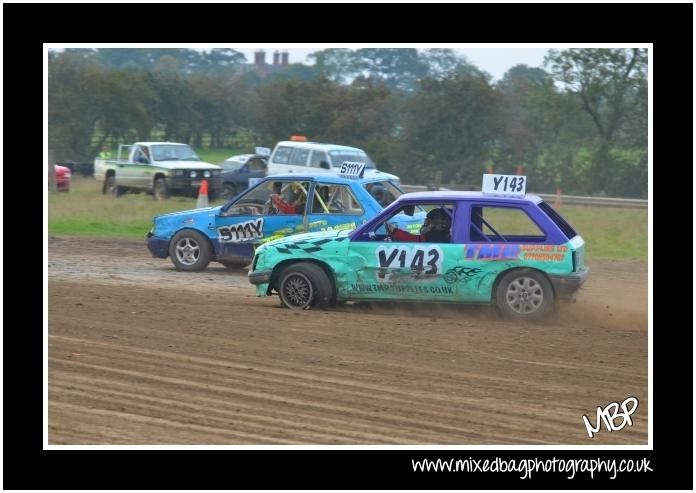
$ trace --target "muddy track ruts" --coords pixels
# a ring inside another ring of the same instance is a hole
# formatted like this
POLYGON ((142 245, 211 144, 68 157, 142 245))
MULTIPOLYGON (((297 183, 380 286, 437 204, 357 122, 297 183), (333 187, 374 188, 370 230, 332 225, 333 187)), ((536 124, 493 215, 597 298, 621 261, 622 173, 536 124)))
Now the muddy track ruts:
POLYGON ((548 320, 537 324, 504 321, 485 309, 465 306, 420 304, 354 304, 336 310, 295 312, 280 308, 277 298, 257 298, 244 270, 230 271, 217 263, 200 273, 176 272, 170 262, 151 258, 143 241, 50 237, 48 274, 49 372, 49 444, 647 444, 647 264, 640 262, 590 261, 591 276, 574 304, 565 304, 548 320), (582 421, 583 413, 594 417, 595 408, 633 395, 641 401, 630 426, 613 433, 603 429, 590 441, 582 421))

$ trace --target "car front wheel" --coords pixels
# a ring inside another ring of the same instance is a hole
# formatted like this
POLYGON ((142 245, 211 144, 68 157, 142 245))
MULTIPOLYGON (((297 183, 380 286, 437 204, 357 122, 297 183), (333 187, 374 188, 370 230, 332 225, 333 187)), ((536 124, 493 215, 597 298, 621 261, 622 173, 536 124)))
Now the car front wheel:
POLYGON ((161 177, 156 178, 153 184, 153 200, 163 200, 169 198, 169 190, 165 179, 161 177))
POLYGON ((170 257, 177 270, 184 271, 197 272, 201 271, 207 267, 211 259, 211 246, 207 238, 197 231, 191 230, 184 230, 177 233, 171 240, 169 250, 170 257))
POLYGON ((305 262, 290 265, 281 273, 278 290, 282 305, 295 310, 301 310, 311 308, 325 308, 330 304, 333 298, 333 287, 329 278, 323 269, 315 264, 305 262))
POLYGON ((505 274, 497 285, 496 294, 496 303, 501 312, 507 317, 521 319, 536 319, 541 318, 549 314, 553 308, 554 300, 554 293, 551 285, 547 278, 539 272, 532 269, 516 269, 505 274))

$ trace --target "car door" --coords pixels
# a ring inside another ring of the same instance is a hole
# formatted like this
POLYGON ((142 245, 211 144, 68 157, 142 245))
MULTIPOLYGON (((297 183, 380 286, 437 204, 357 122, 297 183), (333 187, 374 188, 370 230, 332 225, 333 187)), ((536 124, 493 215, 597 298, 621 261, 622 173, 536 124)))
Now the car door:
POLYGON ((151 184, 149 180, 146 181, 146 172, 151 172, 151 167, 149 163, 151 162, 150 155, 147 147, 142 145, 137 147, 136 151, 133 156, 133 162, 129 163, 120 163, 117 172, 117 182, 122 186, 143 189, 148 189, 151 184))
POLYGON ((210 236, 216 246, 216 257, 233 259, 246 258, 251 260, 256 245, 288 235, 300 233, 306 231, 306 201, 303 208, 298 207, 296 213, 272 208, 272 196, 278 196, 295 187, 306 195, 309 191, 309 182, 286 180, 267 180, 250 189, 239 197, 232 203, 224 206, 216 217, 210 236))
POLYGON ((460 265, 467 269, 476 273, 475 282, 462 284, 463 296, 474 301, 490 301, 495 281, 501 273, 509 269, 529 265, 528 258, 538 258, 549 259, 552 265, 561 265, 564 260, 571 261, 562 246, 552 246, 544 228, 533 219, 524 206, 500 202, 467 203, 465 214, 469 225, 464 231, 467 236, 463 259, 460 265))
MULTIPOLYGON (((321 182, 317 182, 314 187, 312 199, 312 206, 309 212, 308 230, 311 232, 336 229, 337 230, 352 230, 361 224, 369 208, 369 204, 362 205, 352 191, 349 185, 321 182)), ((379 211, 369 210, 373 214, 379 211)))
MULTIPOLYGON (((430 301, 460 301, 460 291, 457 284, 446 273, 460 261, 463 255, 463 247, 460 236, 454 234, 458 227, 455 203, 422 203, 425 209, 436 207, 447 207, 451 214, 452 220, 450 242, 390 241, 383 223, 375 227, 373 231, 352 240, 348 250, 348 259, 356 267, 353 280, 346 284, 343 296, 350 299, 366 299, 430 301)), ((405 212, 402 207, 384 223, 398 222, 394 215, 405 212)))

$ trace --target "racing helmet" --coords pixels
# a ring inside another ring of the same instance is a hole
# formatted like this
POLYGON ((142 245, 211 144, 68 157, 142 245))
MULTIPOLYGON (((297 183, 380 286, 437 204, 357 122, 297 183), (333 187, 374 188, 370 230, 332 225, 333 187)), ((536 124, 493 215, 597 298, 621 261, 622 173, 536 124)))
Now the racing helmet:
POLYGON ((422 234, 435 231, 448 231, 451 226, 451 216, 441 208, 435 208, 428 212, 425 220, 420 232, 422 234))

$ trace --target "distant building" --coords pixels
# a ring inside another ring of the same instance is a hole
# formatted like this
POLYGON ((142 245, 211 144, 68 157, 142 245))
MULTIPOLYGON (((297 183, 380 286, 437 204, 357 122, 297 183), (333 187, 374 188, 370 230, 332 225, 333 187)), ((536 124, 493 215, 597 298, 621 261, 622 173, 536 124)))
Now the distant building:
POLYGON ((266 52, 263 50, 259 50, 254 53, 254 60, 253 64, 242 64, 241 68, 241 72, 245 73, 253 70, 259 78, 263 78, 286 69, 289 64, 289 53, 286 51, 281 51, 275 50, 273 54, 273 60, 272 64, 266 63, 266 52))
POLYGON ((264 78, 275 73, 281 72, 289 67, 289 52, 276 50, 273 53, 272 64, 266 62, 266 52, 263 50, 259 50, 254 53, 254 58, 253 63, 248 63, 238 64, 234 66, 235 78, 251 72, 255 73, 260 78, 264 78))

